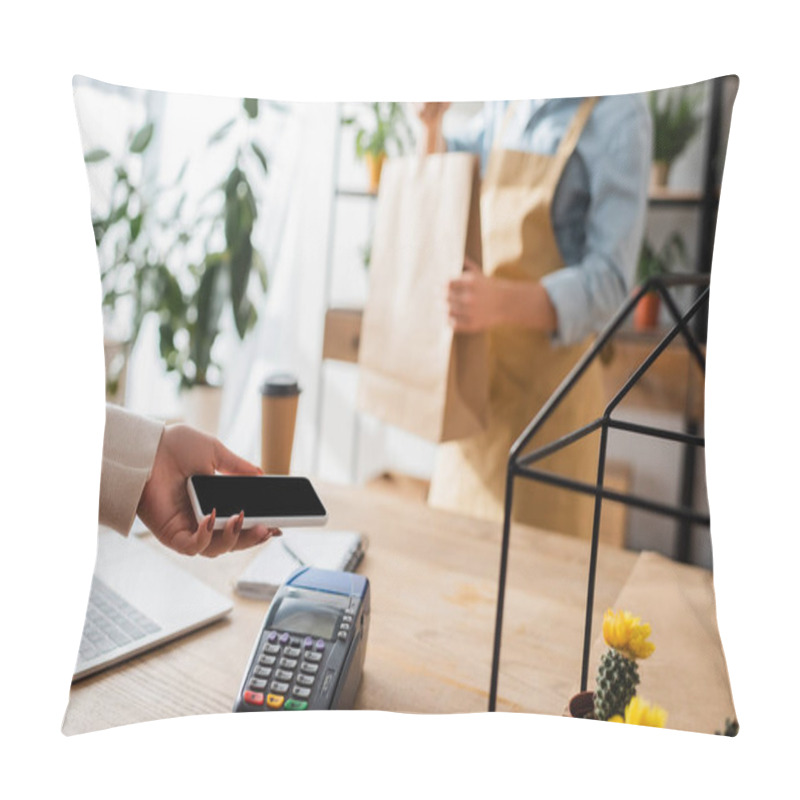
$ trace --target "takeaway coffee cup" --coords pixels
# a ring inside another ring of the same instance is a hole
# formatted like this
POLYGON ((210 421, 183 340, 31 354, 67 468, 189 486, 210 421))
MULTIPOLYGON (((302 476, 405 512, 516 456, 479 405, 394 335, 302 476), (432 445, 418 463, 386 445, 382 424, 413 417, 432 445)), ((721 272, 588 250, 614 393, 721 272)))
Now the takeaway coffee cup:
POLYGON ((262 404, 262 432, 261 467, 265 474, 289 475, 297 410, 300 391, 296 378, 288 374, 276 374, 267 378, 261 386, 262 404))

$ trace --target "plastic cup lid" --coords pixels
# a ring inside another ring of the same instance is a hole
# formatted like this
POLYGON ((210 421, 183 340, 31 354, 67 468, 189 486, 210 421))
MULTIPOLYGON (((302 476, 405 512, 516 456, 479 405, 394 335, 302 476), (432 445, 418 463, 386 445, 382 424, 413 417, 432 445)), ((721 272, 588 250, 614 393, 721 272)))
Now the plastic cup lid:
POLYGON ((271 396, 292 396, 301 393, 297 380, 293 375, 286 373, 270 375, 261 386, 261 391, 262 395, 271 396))

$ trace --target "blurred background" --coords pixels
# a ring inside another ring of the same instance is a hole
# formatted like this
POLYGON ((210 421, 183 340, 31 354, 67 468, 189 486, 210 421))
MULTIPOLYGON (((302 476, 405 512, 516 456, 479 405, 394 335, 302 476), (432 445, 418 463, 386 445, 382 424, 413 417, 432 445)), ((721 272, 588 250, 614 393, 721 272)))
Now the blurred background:
MULTIPOLYGON (((149 92, 75 78, 75 99, 91 190, 93 223, 101 274, 108 399, 164 420, 184 419, 215 433, 232 449, 257 463, 260 450, 260 385, 272 373, 291 372, 301 387, 291 471, 334 482, 380 484, 424 498, 437 447, 356 410, 358 326, 368 292, 370 251, 381 160, 414 152, 420 128, 412 105, 396 103, 287 103, 149 92)), ((662 272, 710 272, 715 221, 736 82, 734 77, 649 94, 656 144, 649 210, 637 279, 662 272)), ((676 504, 682 497, 698 510, 708 510, 703 452, 691 456, 680 445, 619 435, 609 439, 610 479, 616 487, 676 504)), ((703 391, 685 358, 679 358, 621 406, 619 416, 641 424, 703 432, 703 391)), ((674 521, 605 502, 603 540, 622 547, 652 550, 711 567, 709 531, 697 527, 683 539, 674 521)), ((618 369, 653 346, 668 319, 662 308, 651 321, 632 322, 614 353, 618 369)), ((444 127, 459 127, 481 111, 482 102, 453 104, 444 127)), ((678 299, 684 308, 694 296, 689 289, 678 299)), ((610 384, 621 374, 609 369, 610 384)))

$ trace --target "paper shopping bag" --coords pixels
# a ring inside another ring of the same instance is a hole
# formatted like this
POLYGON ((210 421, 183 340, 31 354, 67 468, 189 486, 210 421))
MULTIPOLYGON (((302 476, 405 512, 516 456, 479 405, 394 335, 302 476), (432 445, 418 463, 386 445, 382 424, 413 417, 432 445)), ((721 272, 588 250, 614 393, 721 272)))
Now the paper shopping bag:
POLYGON ((385 422, 436 443, 466 437, 485 427, 488 410, 488 341, 485 333, 454 333, 447 320, 446 291, 448 281, 462 272, 466 255, 480 265, 481 255, 478 160, 467 153, 449 153, 388 160, 382 173, 376 211, 370 266, 369 293, 364 312, 359 353, 359 408, 385 422))

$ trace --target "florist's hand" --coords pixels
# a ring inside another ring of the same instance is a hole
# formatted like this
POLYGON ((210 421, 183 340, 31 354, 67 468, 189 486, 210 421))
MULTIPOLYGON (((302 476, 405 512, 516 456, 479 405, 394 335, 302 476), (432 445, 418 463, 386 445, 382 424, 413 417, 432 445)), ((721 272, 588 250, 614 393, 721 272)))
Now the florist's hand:
POLYGON ((221 473, 252 475, 261 474, 261 469, 227 450, 217 439, 186 425, 173 425, 166 428, 159 444, 149 480, 145 485, 137 511, 139 517, 163 544, 183 554, 213 557, 229 551, 243 549, 266 541, 270 536, 282 534, 280 530, 259 525, 243 531, 244 512, 228 519, 223 530, 213 531, 216 515, 215 510, 197 525, 185 484, 191 475, 221 473))
POLYGON ((422 153, 429 153, 443 152, 446 148, 442 133, 443 127, 443 118, 444 114, 450 106, 450 102, 427 102, 417 104, 416 113, 424 128, 424 134, 420 137, 419 148, 422 153))
POLYGON ((415 109, 418 117, 424 125, 437 124, 441 122, 441 118, 450 106, 450 102, 425 102, 417 104, 415 109))
POLYGON ((457 278, 449 282, 447 291, 448 319, 454 330, 458 332, 476 332, 486 330, 502 322, 502 288, 498 281, 485 275, 477 264, 466 258, 463 273, 457 278))

